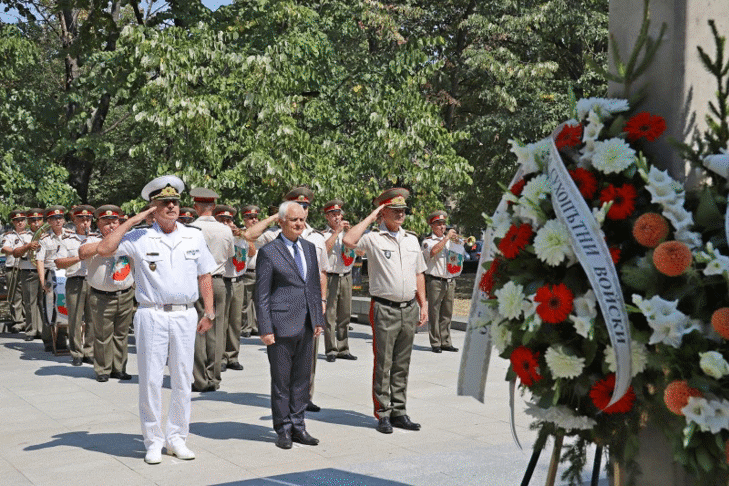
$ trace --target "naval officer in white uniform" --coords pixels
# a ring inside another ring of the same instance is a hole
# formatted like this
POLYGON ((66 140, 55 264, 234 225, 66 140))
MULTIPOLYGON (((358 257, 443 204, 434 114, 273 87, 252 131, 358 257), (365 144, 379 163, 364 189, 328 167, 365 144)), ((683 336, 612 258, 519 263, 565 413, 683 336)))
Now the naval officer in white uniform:
POLYGON ((144 187, 141 197, 152 202, 151 207, 131 218, 102 240, 97 250, 101 257, 126 256, 133 260, 134 279, 136 284, 135 296, 139 306, 134 318, 139 376, 139 407, 142 432, 146 449, 145 462, 155 464, 161 462, 161 452, 164 445, 168 453, 182 459, 194 459, 195 455, 185 444, 189 431, 191 390, 195 336, 195 332, 204 333, 212 327, 215 313, 210 272, 217 266, 206 244, 201 230, 175 223, 179 215, 180 194, 184 189, 184 182, 175 176, 163 176, 155 179, 144 187), (164 433, 162 427, 162 383, 166 361, 168 361, 172 388, 166 427, 164 433), (204 314, 199 323, 194 305, 200 293, 204 302, 204 314), (149 227, 131 229, 153 213, 154 223, 149 227))

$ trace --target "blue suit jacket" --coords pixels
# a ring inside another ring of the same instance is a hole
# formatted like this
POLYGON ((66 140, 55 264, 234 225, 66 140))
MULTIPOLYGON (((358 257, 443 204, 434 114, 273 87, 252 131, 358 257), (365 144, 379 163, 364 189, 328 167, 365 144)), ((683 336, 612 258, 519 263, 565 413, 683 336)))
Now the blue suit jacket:
POLYGON ((315 246, 310 242, 300 238, 307 267, 307 280, 302 279, 295 262, 280 234, 276 239, 260 248, 257 253, 256 272, 257 281, 254 299, 257 316, 259 332, 262 335, 273 333, 276 337, 292 337, 302 332, 308 314, 312 331, 315 326, 324 327, 324 319, 322 311, 322 299, 319 270, 315 246))

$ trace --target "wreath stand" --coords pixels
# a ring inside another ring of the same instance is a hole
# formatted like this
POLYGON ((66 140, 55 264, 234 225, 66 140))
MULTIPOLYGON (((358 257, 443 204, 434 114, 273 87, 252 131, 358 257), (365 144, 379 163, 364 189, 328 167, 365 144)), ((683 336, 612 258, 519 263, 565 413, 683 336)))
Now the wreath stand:
MULTIPOLYGON (((560 433, 554 436, 554 443, 546 480, 545 486, 554 486, 561 455, 561 451, 564 439, 564 434, 560 433)), ((533 449, 532 455, 520 486, 528 486, 531 480, 534 471, 541 453, 545 446, 549 435, 545 433, 539 435, 533 449)), ((590 485, 597 486, 599 480, 603 447, 597 444, 596 448, 590 485)), ((622 484, 620 476, 622 470, 617 466, 613 472, 615 481, 613 484, 622 484)))

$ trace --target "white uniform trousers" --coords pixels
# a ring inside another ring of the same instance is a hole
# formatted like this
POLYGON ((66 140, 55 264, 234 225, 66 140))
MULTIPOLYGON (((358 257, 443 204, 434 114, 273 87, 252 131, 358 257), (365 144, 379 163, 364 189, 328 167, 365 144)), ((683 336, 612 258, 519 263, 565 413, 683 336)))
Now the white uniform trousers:
POLYGON ((197 317, 194 305, 187 310, 167 312, 153 308, 140 307, 135 314, 134 319, 139 378, 139 409, 142 432, 146 449, 153 447, 161 448, 166 444, 171 445, 184 443, 188 434, 191 409, 191 390, 197 317), (165 364, 168 363, 170 374, 171 394, 165 434, 162 430, 162 387, 165 364))

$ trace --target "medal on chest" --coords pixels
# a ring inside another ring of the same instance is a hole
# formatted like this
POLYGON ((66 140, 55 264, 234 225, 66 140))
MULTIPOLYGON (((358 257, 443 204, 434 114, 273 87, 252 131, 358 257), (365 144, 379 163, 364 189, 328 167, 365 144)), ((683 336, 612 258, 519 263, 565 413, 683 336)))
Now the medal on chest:
POLYGON ((154 272, 156 270, 157 266, 155 262, 149 262, 149 266, 150 270, 154 272))
POLYGON ((384 250, 384 256, 388 259, 390 259, 392 254, 393 253, 389 250, 384 250))

